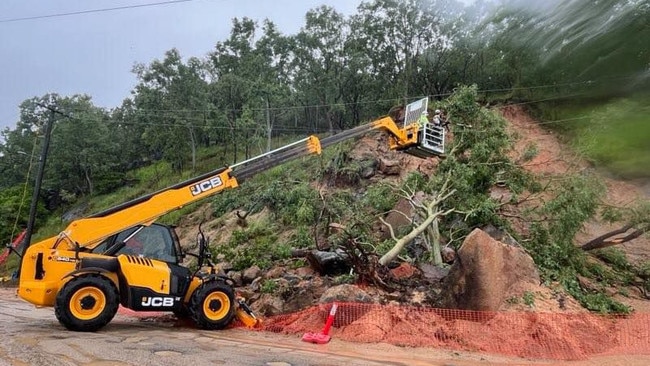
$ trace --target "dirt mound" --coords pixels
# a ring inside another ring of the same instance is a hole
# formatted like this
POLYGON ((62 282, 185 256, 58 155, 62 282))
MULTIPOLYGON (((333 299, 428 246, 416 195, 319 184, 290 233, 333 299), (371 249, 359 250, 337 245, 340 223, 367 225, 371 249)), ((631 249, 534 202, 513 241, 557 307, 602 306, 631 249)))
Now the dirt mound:
MULTIPOLYGON (((592 355, 626 351, 632 354, 647 352, 650 346, 647 338, 634 336, 639 324, 648 324, 650 317, 644 314, 628 318, 616 318, 580 313, 482 312, 383 305, 342 303, 336 317, 343 315, 348 319, 334 319, 338 323, 347 325, 333 328, 330 334, 334 338, 355 342, 382 342, 401 346, 420 347, 432 347, 456 350, 475 351, 524 357, 554 359, 583 359, 592 355)), ((316 306, 298 313, 273 317, 265 320, 264 330, 289 334, 297 334, 320 331, 325 323, 326 313, 316 306)))

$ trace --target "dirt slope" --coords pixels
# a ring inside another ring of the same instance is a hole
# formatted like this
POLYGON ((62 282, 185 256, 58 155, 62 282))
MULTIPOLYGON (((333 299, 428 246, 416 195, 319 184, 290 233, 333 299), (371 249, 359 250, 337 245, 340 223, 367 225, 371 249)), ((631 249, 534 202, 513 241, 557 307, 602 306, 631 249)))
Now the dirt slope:
MULTIPOLYGON (((510 123, 510 129, 518 138, 515 147, 515 155, 520 157, 529 146, 536 146, 538 151, 537 155, 529 161, 521 163, 523 167, 532 172, 542 175, 561 175, 572 172, 588 169, 594 170, 588 163, 572 153, 570 149, 563 145, 554 133, 542 128, 521 106, 506 106, 499 111, 510 123)), ((608 176, 601 172, 601 177, 607 188, 605 202, 617 206, 629 205, 641 199, 648 199, 650 195, 644 182, 631 182, 619 180, 608 176)), ((632 241, 618 246, 628 256, 628 260, 633 263, 640 263, 650 260, 650 238, 643 236, 632 241)), ((576 238, 576 245, 606 233, 619 227, 596 220, 592 220, 586 224, 583 230, 576 238)))

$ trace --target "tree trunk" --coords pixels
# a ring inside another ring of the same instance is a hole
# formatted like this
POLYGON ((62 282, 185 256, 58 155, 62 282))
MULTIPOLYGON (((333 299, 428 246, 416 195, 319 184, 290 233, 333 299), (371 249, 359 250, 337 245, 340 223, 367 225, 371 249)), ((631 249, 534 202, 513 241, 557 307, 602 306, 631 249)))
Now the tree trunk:
POLYGON ((435 266, 440 267, 444 264, 443 263, 441 252, 441 247, 439 227, 439 221, 436 217, 428 229, 428 237, 430 238, 432 259, 435 266))
MULTIPOLYGON (((444 195, 440 193, 430 202, 426 205, 421 203, 415 202, 415 200, 411 199, 411 204, 417 209, 424 210, 427 215, 423 222, 411 230, 408 234, 401 238, 397 239, 394 235, 393 228, 382 219, 380 219, 384 224, 388 226, 391 233, 391 237, 395 240, 395 245, 385 254, 379 259, 379 264, 386 265, 396 258, 406 245, 426 230, 435 221, 441 216, 444 216, 454 211, 453 209, 444 212, 442 211, 437 211, 438 205, 456 192, 455 188, 444 195)), ((448 177, 440 192, 445 192, 447 188, 447 184, 449 181, 448 177)), ((440 247, 438 243, 438 253, 440 253, 440 247)), ((443 262, 441 258, 439 262, 443 262)))
POLYGON ((192 158, 192 171, 195 171, 196 167, 196 143, 197 145, 196 137, 192 124, 189 124, 188 129, 189 127, 190 143, 192 158))
POLYGON ((267 96, 265 100, 266 102, 266 118, 267 140, 267 147, 266 152, 268 152, 272 150, 272 131, 273 127, 271 123, 270 110, 270 104, 269 99, 267 96))
POLYGON ((394 246, 385 254, 380 258, 379 263, 382 265, 386 265, 396 258, 406 245, 427 229, 427 228, 437 217, 441 213, 437 213, 428 217, 419 225, 406 235, 396 241, 394 246))
POLYGON ((238 153, 237 144, 238 146, 237 141, 235 129, 234 127, 231 127, 230 131, 231 133, 231 137, 232 141, 231 142, 233 149, 233 163, 236 163, 237 161, 237 155, 238 153))
POLYGON ((84 168, 84 174, 87 184, 88 190, 88 194, 91 195, 94 193, 94 188, 92 180, 90 176, 90 169, 88 168, 84 168))

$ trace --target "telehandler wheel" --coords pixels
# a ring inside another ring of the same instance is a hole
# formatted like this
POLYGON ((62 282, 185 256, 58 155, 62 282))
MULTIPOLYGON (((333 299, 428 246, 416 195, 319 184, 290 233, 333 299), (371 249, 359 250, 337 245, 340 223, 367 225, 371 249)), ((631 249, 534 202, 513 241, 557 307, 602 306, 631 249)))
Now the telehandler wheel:
POLYGON ((200 286, 192 295, 189 308, 192 318, 199 328, 203 329, 214 330, 223 329, 233 320, 235 313, 235 298, 233 289, 225 283, 219 282, 208 282, 200 286))
POLYGON ((89 332, 98 330, 110 322, 115 315, 118 309, 118 294, 115 285, 108 279, 100 275, 94 274, 87 274, 75 278, 66 283, 57 295, 55 306, 55 314, 60 323, 68 329, 75 331, 85 331, 89 332))
POLYGON ((173 313, 176 317, 176 318, 180 320, 183 319, 187 319, 191 318, 191 313, 186 305, 183 305, 180 309, 176 310, 173 311, 173 313))

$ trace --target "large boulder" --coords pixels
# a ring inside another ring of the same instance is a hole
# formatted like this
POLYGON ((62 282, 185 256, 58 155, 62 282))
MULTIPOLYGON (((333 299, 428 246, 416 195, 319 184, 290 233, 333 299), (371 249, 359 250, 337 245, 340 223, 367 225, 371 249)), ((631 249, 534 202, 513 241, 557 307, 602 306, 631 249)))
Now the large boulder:
POLYGON ((402 163, 398 160, 392 160, 381 158, 380 157, 378 166, 378 170, 385 175, 399 175, 402 170, 402 163))
POLYGON ((334 327, 340 327, 348 325, 363 315, 371 308, 362 304, 373 303, 373 298, 365 291, 354 285, 346 284, 342 284, 328 289, 324 292, 319 301, 319 312, 322 318, 326 319, 331 309, 332 303, 339 303, 333 324, 334 327))
MULTIPOLYGON (((405 227, 411 226, 412 222, 411 218, 413 217, 413 208, 407 199, 401 198, 389 213, 385 216, 385 222, 389 224, 393 228, 394 232, 398 232, 405 227)), ((390 239, 391 238, 389 229, 386 226, 382 225, 380 229, 381 237, 382 240, 390 239)))
POLYGON ((341 284, 343 285, 333 286, 326 290, 320 298, 319 303, 323 304, 325 303, 338 302, 361 303, 372 303, 373 301, 372 297, 362 289, 354 285, 346 284, 341 284))
POLYGON ((257 265, 253 265, 253 266, 248 268, 242 272, 242 279, 243 283, 252 283, 254 280, 262 275, 262 273, 261 269, 257 265))
POLYGON ((264 316, 272 316, 282 314, 284 311, 284 301, 278 296, 271 294, 262 294, 259 299, 251 305, 252 310, 257 314, 260 314, 264 316))
POLYGON ((475 229, 468 235, 458 252, 457 260, 452 266, 449 274, 443 282, 441 305, 447 308, 451 308, 484 311, 497 311, 506 300, 516 296, 521 296, 518 291, 528 285, 538 286, 540 282, 539 274, 533 260, 524 250, 517 246, 505 244, 494 239, 487 233, 479 229, 475 229))

